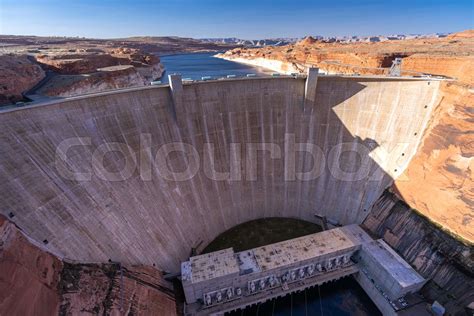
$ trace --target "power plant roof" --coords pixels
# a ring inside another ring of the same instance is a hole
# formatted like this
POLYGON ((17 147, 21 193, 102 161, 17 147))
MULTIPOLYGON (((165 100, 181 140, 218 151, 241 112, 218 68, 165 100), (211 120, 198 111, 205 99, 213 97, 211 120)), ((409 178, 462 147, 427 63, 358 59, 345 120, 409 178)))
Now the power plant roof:
POLYGON ((234 274, 245 274, 266 271, 331 254, 336 255, 341 252, 346 252, 352 250, 363 243, 372 240, 358 225, 350 225, 343 227, 337 228, 313 234, 243 251, 238 253, 234 253, 233 248, 229 248, 197 256, 191 257, 190 260, 182 264, 182 275, 183 281, 189 281, 196 283, 234 274))
POLYGON ((192 275, 192 282, 195 283, 235 273, 239 273, 239 267, 232 248, 228 248, 223 250, 213 252, 197 256, 191 257, 190 260, 192 275))
POLYGON ((348 250, 357 246, 345 234, 340 228, 330 230, 272 244, 253 249, 257 262, 263 271, 269 270, 297 262, 299 262, 344 250, 348 250))

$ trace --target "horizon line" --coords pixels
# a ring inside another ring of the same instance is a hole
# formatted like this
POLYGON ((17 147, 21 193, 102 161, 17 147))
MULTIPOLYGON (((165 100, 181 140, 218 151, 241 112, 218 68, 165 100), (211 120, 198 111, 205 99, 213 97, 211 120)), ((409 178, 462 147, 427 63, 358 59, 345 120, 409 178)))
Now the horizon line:
POLYGON ((253 38, 253 39, 234 36, 201 37, 194 37, 175 35, 132 35, 121 37, 92 37, 77 35, 46 35, 24 34, 6 34, 0 33, 0 36, 36 37, 41 37, 81 39, 98 40, 116 40, 141 37, 146 38, 171 38, 194 39, 198 40, 209 39, 216 39, 235 38, 241 40, 260 40, 283 39, 302 39, 311 36, 311 37, 338 38, 344 38, 356 36, 357 37, 385 36, 400 35, 447 35, 472 30, 474 30, 474 28, 463 29, 465 30, 453 31, 434 32, 426 33, 405 33, 401 32, 399 33, 381 34, 359 35, 342 35, 338 36, 334 35, 310 34, 302 36, 287 36, 271 37, 253 38))

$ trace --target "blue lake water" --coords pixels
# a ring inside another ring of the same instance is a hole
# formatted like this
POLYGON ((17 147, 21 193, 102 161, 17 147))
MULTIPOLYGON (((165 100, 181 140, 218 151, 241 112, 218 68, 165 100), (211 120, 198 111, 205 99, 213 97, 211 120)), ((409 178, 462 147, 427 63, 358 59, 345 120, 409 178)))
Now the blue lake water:
POLYGON ((161 61, 165 68, 165 72, 160 80, 163 83, 167 83, 169 74, 177 73, 182 75, 182 78, 189 78, 193 80, 199 80, 204 76, 209 76, 213 78, 220 78, 225 77, 228 75, 235 75, 238 77, 243 77, 249 74, 263 75, 273 73, 269 70, 261 67, 255 67, 239 63, 229 61, 213 57, 217 53, 213 52, 211 53, 200 53, 182 54, 163 56, 160 57, 161 61))

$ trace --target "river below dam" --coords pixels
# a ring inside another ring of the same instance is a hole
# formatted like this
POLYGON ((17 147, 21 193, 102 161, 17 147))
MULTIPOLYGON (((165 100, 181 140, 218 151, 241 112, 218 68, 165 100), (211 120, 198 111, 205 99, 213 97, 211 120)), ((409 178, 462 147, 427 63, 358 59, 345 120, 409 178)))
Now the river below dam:
POLYGON ((316 287, 310 288, 300 292, 290 294, 284 297, 270 300, 264 303, 252 306, 243 310, 239 310, 226 314, 226 316, 328 316, 375 316, 382 315, 375 305, 355 280, 351 276, 340 280, 322 285, 320 288, 316 287))
POLYGON ((160 56, 161 62, 165 68, 165 72, 160 80, 163 84, 168 82, 168 75, 176 73, 181 74, 183 78, 188 78, 194 80, 201 80, 202 77, 210 77, 214 79, 225 77, 228 75, 234 75, 238 77, 244 77, 248 74, 263 75, 271 74, 273 71, 260 67, 255 67, 214 57, 213 57, 217 52, 208 52, 204 53, 194 53, 160 56))

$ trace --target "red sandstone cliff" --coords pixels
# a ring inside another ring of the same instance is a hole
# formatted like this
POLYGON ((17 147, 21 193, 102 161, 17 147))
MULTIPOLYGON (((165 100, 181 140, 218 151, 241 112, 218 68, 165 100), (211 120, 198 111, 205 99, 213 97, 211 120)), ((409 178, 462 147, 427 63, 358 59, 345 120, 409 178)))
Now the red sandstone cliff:
POLYGON ((14 224, 0 216, 0 315, 17 316, 86 315, 147 315, 168 316, 176 315, 176 307, 173 290, 171 284, 163 280, 161 273, 156 268, 141 266, 123 267, 121 275, 118 264, 76 264, 64 263, 53 255, 48 253, 33 245, 18 229, 14 224))
POLYGON ((39 81, 45 77, 45 73, 41 67, 29 60, 26 55, 0 55, 0 105, 13 103, 22 100, 22 92, 26 91, 36 85, 39 81))
POLYGON ((91 93, 120 88, 145 86, 162 76, 164 68, 160 61, 159 57, 144 53, 137 49, 119 47, 111 49, 96 49, 64 51, 52 51, 45 54, 36 55, 36 62, 34 56, 18 55, 0 55, 0 105, 11 104, 23 99, 23 94, 39 83, 45 76, 45 70, 50 73, 47 81, 40 87, 35 88, 34 94, 40 94, 65 97, 81 94, 91 93))
POLYGON ((138 68, 143 67, 151 67, 160 63, 159 57, 149 54, 144 53, 137 49, 121 47, 120 48, 99 50, 95 50, 91 52, 71 52, 40 54, 36 56, 36 60, 47 69, 55 71, 56 73, 73 75, 91 73, 95 72, 100 68, 121 65, 131 65, 138 68))
MULTIPOLYGON (((461 82, 473 85, 474 61, 474 30, 467 31, 453 34, 446 38, 396 40, 373 43, 364 42, 350 43, 327 43, 315 40, 309 37, 295 44, 278 47, 248 48, 238 48, 221 55, 222 58, 246 60, 258 65, 261 60, 276 61, 289 65, 299 64, 302 72, 305 67, 313 66, 318 67, 323 71, 328 73, 359 74, 386 74, 394 58, 403 57, 402 69, 408 74, 423 73, 452 77, 461 82)), ((295 71, 299 67, 292 67, 290 71, 295 71)))
POLYGON ((52 77, 49 81, 36 91, 37 94, 66 97, 82 94, 92 93, 127 87, 136 87, 148 85, 152 81, 161 77, 164 71, 163 65, 160 62, 159 57, 141 52, 137 49, 125 48, 122 47, 100 52, 94 51, 90 53, 85 52, 42 55, 37 55, 37 60, 44 68, 52 71, 59 75, 52 77))
MULTIPOLYGON (((100 92, 115 89, 131 87, 138 87, 147 85, 152 80, 146 78, 139 70, 131 65, 124 66, 114 66, 102 68, 93 73, 84 75, 60 75, 52 78, 42 87, 36 92, 43 95, 65 97, 90 93, 100 92)), ((156 71, 161 74, 163 68, 160 68, 156 71)))
POLYGON ((472 85, 474 85, 474 55, 462 56, 451 56, 428 54, 415 54, 403 59, 402 64, 402 69, 406 71, 411 71, 420 72, 451 77, 458 81, 472 85))
POLYGON ((235 45, 211 43, 189 38, 167 37, 136 37, 117 39, 96 39, 0 35, 2 50, 0 57, 0 105, 11 104, 23 99, 22 94, 37 84, 45 75, 44 70, 48 71, 48 79, 53 78, 45 90, 33 91, 33 94, 45 93, 51 96, 69 96, 84 93, 90 93, 119 88, 143 86, 161 77, 164 69, 157 55, 162 54, 205 51, 218 51, 235 48, 235 45), (125 71, 121 69, 114 71, 112 67, 130 65, 136 69, 125 71), (55 79, 54 74, 74 77, 68 78, 62 77, 61 80, 55 79), (97 70, 107 68, 107 74, 97 70), (99 83, 100 79, 106 82, 99 83), (37 58, 38 64, 33 60, 37 58))
POLYGON ((105 264, 101 265, 95 264, 80 264, 76 265, 65 264, 61 277, 60 291, 62 295, 60 310, 60 315, 77 315, 84 313, 99 315, 147 315, 171 316, 176 315, 176 307, 173 290, 169 283, 163 280, 160 272, 152 267, 142 267, 136 266, 120 268, 118 264, 105 264))
POLYGON ((44 315, 45 316, 56 315, 59 310, 60 298, 57 289, 59 282, 60 274, 62 267, 61 261, 54 256, 43 251, 30 243, 22 233, 17 229, 15 225, 4 218, 0 216, 0 315, 19 316, 33 315, 38 316, 44 315))
POLYGON ((472 129, 474 120, 474 94, 467 86, 455 83, 443 83, 440 90, 441 95, 440 102, 433 115, 417 152, 411 161, 403 176, 395 182, 394 187, 396 191, 410 206, 451 232, 474 243, 474 212, 472 204, 474 200, 474 186, 472 180, 474 176, 474 137, 472 129))
POLYGON ((451 39, 466 38, 470 38, 474 37, 474 30, 465 30, 467 31, 463 31, 455 33, 448 35, 448 38, 451 39))

